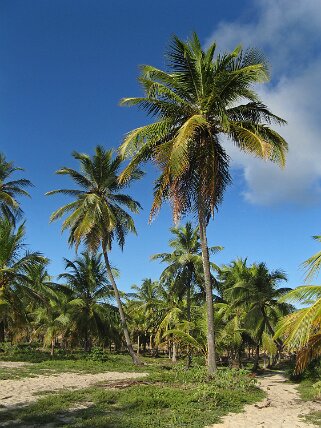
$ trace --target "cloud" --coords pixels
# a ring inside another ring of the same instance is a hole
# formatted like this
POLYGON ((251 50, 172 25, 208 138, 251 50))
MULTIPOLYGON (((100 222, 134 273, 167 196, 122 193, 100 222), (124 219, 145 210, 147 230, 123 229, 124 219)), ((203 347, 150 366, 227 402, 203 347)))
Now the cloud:
POLYGON ((272 111, 288 121, 288 125, 279 130, 289 144, 289 151, 286 168, 282 171, 274 165, 248 156, 231 147, 228 151, 232 158, 232 167, 242 169, 247 188, 244 192, 245 199, 251 202, 266 205, 291 202, 298 203, 313 203, 321 201, 321 190, 320 186, 321 172, 321 54, 319 46, 321 35, 321 10, 319 0, 262 0, 254 2, 256 18, 252 23, 238 22, 234 23, 222 22, 208 40, 206 44, 215 39, 220 49, 232 49, 241 42, 244 47, 255 46, 264 50, 267 54, 272 66, 272 82, 259 90, 264 103, 268 105, 272 111))

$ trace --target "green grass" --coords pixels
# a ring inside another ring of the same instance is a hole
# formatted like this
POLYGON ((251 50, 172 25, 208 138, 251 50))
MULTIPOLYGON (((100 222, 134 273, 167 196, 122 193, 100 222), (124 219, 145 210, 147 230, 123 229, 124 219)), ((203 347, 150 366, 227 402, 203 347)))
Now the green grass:
MULTIPOLYGON (((13 427, 44 426, 48 423, 57 427, 116 427, 121 428, 160 427, 200 427, 217 422, 221 416, 230 412, 237 412, 242 411, 244 404, 256 402, 264 397, 264 393, 255 386, 255 382, 248 372, 226 369, 221 369, 215 377, 209 380, 206 373, 206 368, 202 366, 197 366, 187 371, 179 364, 173 366, 167 359, 146 359, 150 364, 141 368, 133 367, 127 356, 113 356, 110 360, 100 363, 78 360, 72 364, 68 361, 52 361, 51 366, 54 370, 69 371, 70 367, 74 371, 97 372, 111 370, 140 370, 149 372, 149 377, 133 382, 128 382, 121 388, 113 389, 100 385, 86 389, 52 394, 42 397, 36 402, 26 407, 14 410, 0 410, 0 425, 6 421, 13 421, 7 425, 13 427)), ((37 364, 39 371, 39 366, 48 368, 50 361, 37 364)))
MULTIPOLYGON (((320 381, 320 378, 309 377, 302 380, 298 386, 298 390, 300 394, 302 400, 309 401, 317 399, 320 400, 319 393, 314 387, 316 382, 320 381)), ((317 412, 312 412, 304 417, 304 420, 307 422, 315 425, 321 427, 321 411, 315 411, 317 412)))
MULTIPOLYGON (((301 399, 305 401, 320 400, 321 398, 321 383, 320 385, 321 377, 321 370, 320 363, 314 362, 308 367, 302 375, 292 379, 298 382, 298 390, 300 394, 301 399)), ((314 424, 316 426, 321 426, 321 411, 315 411, 317 412, 312 412, 304 417, 304 420, 308 423, 314 424)), ((293 367, 291 367, 291 371, 293 374, 293 367)))
POLYGON ((179 385, 174 386, 163 384, 165 385, 143 385, 130 387, 122 390, 110 390, 98 387, 85 390, 52 395, 41 399, 36 403, 20 411, 0 413, 0 420, 18 420, 22 421, 11 426, 26 426, 30 424, 42 424, 55 422, 58 428, 64 421, 67 427, 120 427, 125 428, 154 427, 203 427, 207 424, 218 422, 220 416, 230 412, 237 412, 242 410, 244 404, 256 401, 263 396, 254 387, 242 393, 236 390, 221 390, 211 386, 202 386, 188 385, 183 388, 179 385), (77 405, 85 403, 90 407, 78 410, 77 405))

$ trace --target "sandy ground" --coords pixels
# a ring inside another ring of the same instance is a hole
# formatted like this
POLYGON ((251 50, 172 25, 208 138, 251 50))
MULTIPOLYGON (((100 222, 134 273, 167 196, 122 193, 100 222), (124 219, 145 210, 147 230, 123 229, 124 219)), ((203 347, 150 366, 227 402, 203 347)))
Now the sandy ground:
MULTIPOLYGON (((244 413, 234 414, 229 414, 222 419, 222 423, 212 425, 207 428, 255 428, 259 427, 270 428, 301 428, 314 426, 303 421, 300 417, 314 411, 321 411, 321 402, 305 402, 301 400, 295 384, 286 383, 286 379, 282 373, 276 374, 271 373, 259 378, 259 384, 262 389, 267 392, 267 398, 257 404, 245 406, 244 413)), ((18 380, 0 380, 0 401, 2 409, 15 408, 36 401, 41 395, 37 394, 67 389, 78 389, 85 388, 98 383, 107 381, 111 382, 147 376, 147 373, 132 373, 106 372, 96 374, 64 373, 47 376, 43 375, 33 378, 26 378, 18 380)), ((26 365, 23 363, 7 363, 0 362, 0 368, 16 368, 26 365)))
POLYGON ((19 368, 21 367, 30 365, 30 363, 20 362, 12 362, 0 361, 0 369, 3 368, 19 368))
POLYGON ((259 379, 260 387, 268 394, 267 398, 257 404, 245 406, 245 413, 233 414, 229 414, 222 419, 222 423, 211 425, 211 428, 255 428, 259 427, 270 428, 295 428, 312 427, 316 425, 304 423, 300 417, 314 411, 321 411, 321 403, 315 402, 306 402, 301 400, 295 384, 286 383, 286 379, 281 372, 280 374, 276 374, 266 375, 259 379))
MULTIPOLYGON (((70 373, 71 372, 48 376, 42 375, 32 378, 25 378, 17 380, 0 380, 0 402, 3 409, 13 408, 28 404, 40 398, 39 393, 52 392, 67 389, 79 389, 88 387, 99 382, 110 381, 115 381, 127 379, 135 379, 135 378, 147 376, 147 373, 134 373, 130 372, 126 373, 114 372, 107 372, 95 374, 90 374, 70 373)), ((10 367, 14 367, 12 364, 10 367)))

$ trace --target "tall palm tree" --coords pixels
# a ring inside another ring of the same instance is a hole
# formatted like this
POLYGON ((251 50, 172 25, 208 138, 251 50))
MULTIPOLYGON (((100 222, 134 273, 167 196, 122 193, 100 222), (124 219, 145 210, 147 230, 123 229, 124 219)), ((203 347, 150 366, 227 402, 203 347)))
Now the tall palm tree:
MULTIPOLYGON (((198 275, 202 268, 201 245, 200 246, 199 228, 193 229, 191 222, 187 222, 185 226, 177 227, 172 227, 170 230, 174 237, 169 242, 169 246, 173 249, 172 253, 163 253, 152 255, 152 260, 160 260, 168 265, 162 273, 161 278, 174 278, 174 284, 180 297, 186 296, 187 321, 191 323, 191 296, 193 292, 193 288, 197 285, 203 289, 203 276, 198 275), (201 278, 202 283, 198 283, 201 278)), ((209 252, 213 254, 223 249, 217 246, 209 248, 209 252)), ((189 367, 191 362, 191 355, 188 349, 187 367, 189 367)), ((213 262, 211 267, 217 268, 213 262)))
POLYGON ((46 260, 40 253, 24 251, 25 226, 23 222, 16 230, 9 218, 0 218, 0 342, 5 341, 5 327, 10 319, 19 323, 24 323, 26 320, 26 309, 23 298, 27 296, 34 298, 36 294, 33 288, 33 284, 29 276, 29 270, 36 264, 42 265, 46 260))
POLYGON ((20 205, 17 199, 17 196, 30 196, 29 193, 24 189, 27 187, 32 186, 31 182, 26 179, 11 180, 11 175, 18 171, 23 171, 23 169, 14 166, 13 162, 8 162, 5 157, 4 154, 0 153, 0 215, 9 218, 14 224, 16 219, 16 218, 21 216, 22 212, 20 205))
POLYGON ((98 336, 102 330, 106 313, 106 306, 102 304, 107 302, 111 295, 111 287, 107 279, 106 270, 102 264, 101 259, 101 254, 93 255, 87 252, 83 252, 80 257, 73 261, 65 259, 65 267, 66 271, 58 276, 59 279, 65 280, 67 285, 70 290, 70 298, 77 301, 77 309, 74 315, 74 321, 77 327, 77 334, 83 338, 85 351, 90 351, 92 343, 92 339, 91 334, 95 332, 98 336))
MULTIPOLYGON (((52 214, 51 221, 56 220, 67 214, 62 226, 62 230, 70 229, 69 243, 77 248, 83 242, 89 250, 95 251, 101 247, 109 280, 113 288, 115 298, 117 302, 123 330, 128 350, 135 364, 141 364, 132 347, 122 303, 109 260, 109 253, 115 239, 123 250, 126 233, 131 232, 136 233, 134 222, 126 209, 136 214, 141 207, 139 203, 126 194, 121 193, 126 184, 120 184, 118 174, 122 159, 118 156, 113 159, 113 150, 104 150, 101 146, 97 146, 93 157, 73 151, 73 157, 80 162, 80 171, 65 167, 58 170, 57 174, 70 176, 79 189, 62 189, 50 191, 46 195, 62 194, 74 197, 73 201, 61 207, 52 214)), ((133 169, 131 176, 126 185, 142 176, 141 170, 133 169)))
POLYGON ((120 149, 121 156, 131 157, 130 163, 121 175, 121 182, 125 182, 132 172, 140 163, 151 160, 160 168, 161 172, 155 186, 154 200, 151 211, 151 218, 158 211, 164 199, 170 200, 173 206, 174 221, 190 210, 196 214, 198 218, 206 289, 208 332, 208 364, 209 374, 216 370, 215 352, 214 319, 212 299, 212 289, 206 231, 207 224, 222 200, 225 188, 230 183, 229 166, 229 158, 225 150, 226 141, 230 140, 241 150, 284 166, 287 143, 277 132, 270 128, 270 123, 285 124, 284 120, 270 112, 260 100, 253 88, 255 84, 267 81, 269 77, 267 63, 262 55, 253 49, 243 52, 239 46, 231 53, 215 55, 216 45, 212 44, 204 51, 196 34, 191 39, 185 43, 174 35, 167 57, 168 61, 168 69, 164 71, 148 65, 142 66, 139 80, 145 93, 142 97, 122 99, 121 105, 138 106, 157 119, 152 123, 138 128, 128 133, 120 149))

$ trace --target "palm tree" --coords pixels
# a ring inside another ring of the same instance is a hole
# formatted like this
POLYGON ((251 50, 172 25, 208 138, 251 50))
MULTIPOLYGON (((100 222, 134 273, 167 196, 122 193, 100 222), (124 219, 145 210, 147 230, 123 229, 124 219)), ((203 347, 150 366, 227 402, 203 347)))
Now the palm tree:
MULTIPOLYGON (((285 345, 289 351, 297 352, 295 372, 298 374, 304 371, 310 361, 321 355, 321 331, 320 327, 321 321, 320 313, 321 309, 321 286, 315 285, 304 285, 290 291, 279 300, 283 302, 299 303, 305 307, 290 314, 280 320, 275 336, 284 338, 285 345)), ((321 264, 321 252, 317 252, 303 263, 303 266, 306 270, 306 282, 317 276, 320 270, 321 264)), ((316 241, 321 242, 321 236, 312 236, 316 241)))
POLYGON ((33 284, 29 277, 29 270, 36 264, 42 265, 46 260, 40 253, 24 251, 25 226, 23 222, 16 230, 9 218, 0 218, 0 342, 5 341, 5 328, 9 319, 19 324, 26 322, 26 309, 23 298, 27 296, 33 298, 37 296, 33 288, 33 284))
MULTIPOLYGON (((131 321, 138 335, 138 341, 140 336, 143 336, 144 342, 143 340, 144 351, 146 347, 147 335, 149 335, 149 344, 152 349, 152 338, 156 331, 159 320, 159 315, 157 308, 159 301, 159 292, 160 286, 158 281, 153 281, 149 278, 144 278, 140 286, 134 285, 131 287, 134 292, 129 294, 130 299, 127 304, 127 311, 131 319, 131 321)), ((138 343, 138 351, 139 353, 140 343, 138 343)))
POLYGON ((168 341, 169 356, 171 356, 173 362, 176 362, 177 358, 177 342, 174 330, 184 330, 186 334, 190 327, 190 322, 186 322, 186 301, 182 300, 177 291, 178 291, 175 283, 175 279, 167 278, 159 283, 158 294, 158 300, 155 305, 156 312, 158 317, 158 322, 156 336, 156 342, 158 346, 165 337, 168 341))
POLYGON ((77 309, 75 312, 73 320, 77 327, 77 335, 81 336, 84 340, 84 351, 90 351, 92 343, 91 333, 98 335, 103 331, 104 320, 106 316, 106 305, 107 301, 111 296, 111 287, 107 279, 106 270, 102 264, 101 259, 101 254, 93 255, 87 252, 83 252, 80 257, 73 261, 64 258, 66 272, 59 275, 58 278, 65 280, 70 292, 70 296, 72 300, 77 301, 77 309))
POLYGON ((205 281, 207 305, 208 335, 208 368, 211 375, 216 369, 213 304, 212 303, 212 289, 206 231, 207 224, 222 200, 225 188, 230 183, 229 166, 229 158, 225 150, 226 141, 230 140, 241 150, 284 166, 287 143, 277 132, 270 128, 270 123, 285 124, 284 120, 270 112, 254 91, 253 85, 269 80, 267 63, 262 55, 253 49, 243 52, 239 46, 232 53, 214 55, 217 46, 213 44, 204 52, 196 34, 186 43, 174 36, 168 54, 168 70, 164 71, 148 65, 142 66, 139 80, 144 90, 144 97, 126 98, 121 101, 122 105, 142 107, 149 115, 157 117, 155 122, 136 129, 128 133, 120 149, 121 156, 132 158, 130 162, 121 175, 121 182, 126 182, 135 168, 143 162, 151 160, 162 170, 156 182, 151 217, 159 210, 164 199, 170 200, 173 206, 174 221, 184 214, 191 211, 197 214, 199 226, 205 281))
POLYGON ((28 192, 24 189, 27 187, 32 185, 29 180, 25 179, 12 180, 11 175, 18 171, 23 171, 23 169, 14 166, 13 162, 7 162, 4 154, 0 153, 0 215, 4 216, 10 219, 14 224, 17 217, 19 218, 22 213, 19 203, 16 196, 30 196, 28 192))
MULTIPOLYGON (((152 260, 160 260, 168 264, 161 276, 161 279, 174 278, 174 285, 180 298, 186 295, 186 301, 187 321, 191 323, 191 296, 193 293, 193 288, 196 284, 203 290, 203 275, 198 274, 202 269, 201 244, 200 246, 199 228, 193 229, 192 224, 188 221, 185 226, 177 227, 172 227, 170 230, 175 237, 169 241, 169 246, 173 249, 173 253, 163 253, 152 255, 152 260), (200 278, 202 283, 200 283, 200 278)), ((209 247, 209 252, 214 254, 218 251, 222 250, 222 247, 209 247)), ((191 361, 191 355, 188 349, 187 364, 189 368, 191 361)), ((212 268, 218 268, 212 262, 212 268)))
MULTIPOLYGON (((127 326, 122 303, 109 260, 109 254, 115 239, 123 250, 126 233, 131 232, 136 233, 134 222, 126 209, 136 214, 141 207, 139 203, 126 194, 120 193, 125 185, 119 183, 118 174, 122 159, 118 156, 113 159, 113 150, 104 150, 101 146, 97 146, 92 159, 89 155, 73 152, 73 157, 80 162, 80 172, 70 168, 64 167, 58 170, 57 174, 69 176, 80 189, 62 189, 50 191, 46 195, 62 194, 74 197, 74 201, 63 206, 54 212, 51 217, 51 221, 56 220, 67 214, 62 226, 62 230, 70 229, 69 243, 77 248, 83 242, 89 250, 94 251, 101 247, 109 280, 113 288, 114 296, 117 302, 123 330, 128 350, 135 364, 141 364, 133 350, 127 326)), ((141 171, 134 169, 132 174, 126 185, 130 183, 132 180, 139 179, 142 175, 141 171)))
MULTIPOLYGON (((304 285, 291 290, 286 294, 280 298, 280 302, 285 302, 298 303, 304 307, 294 312, 289 314, 279 321, 275 337, 284 339, 284 343, 289 351, 297 352, 296 361, 295 373, 298 374, 304 371, 309 362, 321 355, 321 319, 320 315, 321 311, 321 286, 317 285, 304 285)), ((321 265, 321 252, 318 252, 303 262, 303 266, 306 270, 305 282, 311 280, 318 275, 321 265)), ((316 241, 321 242, 321 236, 312 236, 316 241)))
POLYGON ((304 285, 290 291, 279 300, 283 302, 298 303, 304 307, 286 316, 279 321, 275 335, 276 338, 282 338, 287 349, 291 352, 296 352, 296 362, 295 373, 298 374, 303 372, 311 360, 318 358, 321 354, 321 286, 317 285, 304 285))
POLYGON ((240 306, 235 306, 228 302, 218 302, 215 306, 217 317, 221 323, 221 327, 218 331, 217 336, 217 342, 218 348, 226 351, 233 367, 240 368, 242 364, 241 355, 244 348, 244 336, 246 332, 244 325, 244 320, 246 316, 246 311, 244 307, 240 306))
MULTIPOLYGON (((275 333, 275 326, 280 318, 289 313, 290 309, 289 305, 279 302, 280 297, 287 293, 291 288, 279 287, 279 282, 287 280, 285 273, 279 270, 270 272, 264 263, 255 263, 249 267, 246 264, 246 260, 238 259, 227 266, 223 266, 221 270, 220 277, 223 284, 223 296, 234 308, 244 307, 246 311, 244 322, 245 328, 253 335, 256 340, 257 345, 256 350, 256 357, 253 370, 257 370, 259 363, 259 352, 262 341, 263 333, 266 332, 273 338, 275 333)), ((282 343, 277 343, 281 347, 282 343)))
POLYGON ((32 324, 34 328, 33 332, 33 336, 39 337, 39 335, 43 336, 43 346, 50 346, 50 350, 51 356, 53 356, 57 337, 60 336, 64 339, 70 329, 72 329, 73 319, 75 314, 81 307, 81 302, 75 298, 75 300, 71 299, 69 294, 62 288, 57 290, 53 290, 49 288, 43 293, 43 297, 46 297, 46 302, 42 305, 38 305, 32 313, 33 320, 32 324))

